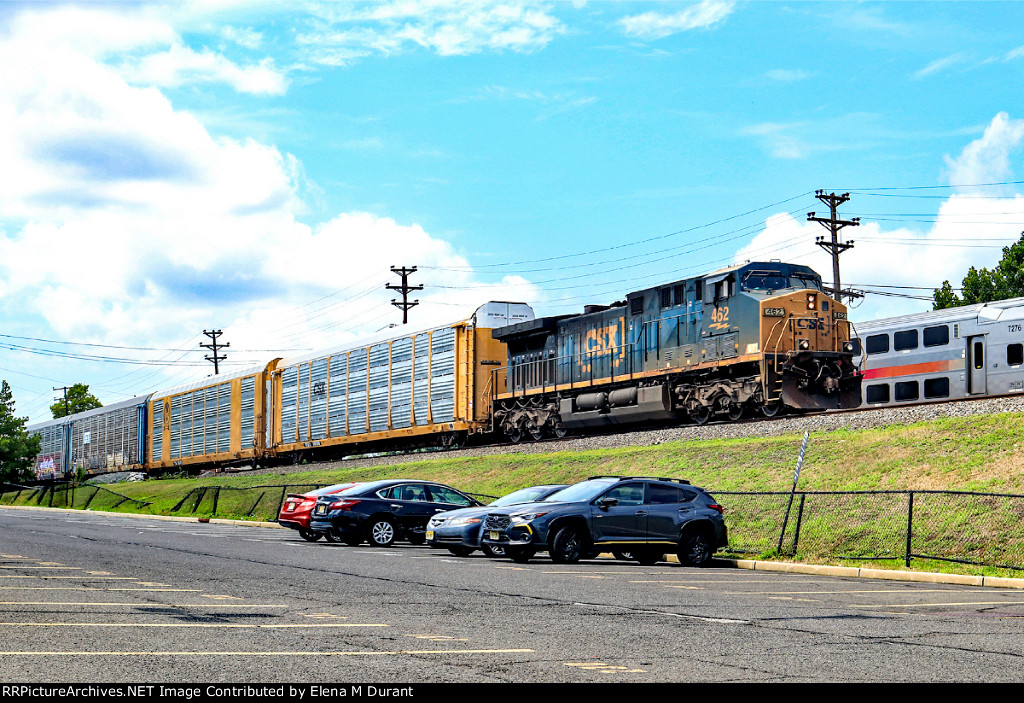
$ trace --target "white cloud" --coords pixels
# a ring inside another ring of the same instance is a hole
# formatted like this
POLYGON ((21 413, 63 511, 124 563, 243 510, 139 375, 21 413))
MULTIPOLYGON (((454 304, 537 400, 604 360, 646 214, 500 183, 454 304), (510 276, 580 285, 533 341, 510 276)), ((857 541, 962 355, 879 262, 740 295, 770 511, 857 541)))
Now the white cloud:
POLYGON ((389 2, 351 3, 340 5, 316 5, 310 9, 319 16, 314 28, 299 34, 298 41, 307 47, 311 61, 329 65, 344 65, 374 52, 389 55, 417 46, 448 56, 506 50, 525 52, 543 48, 556 36, 566 31, 560 21, 550 13, 547 4, 523 0, 393 0, 389 2))
MULTIPOLYGON (((0 72, 0 253, 0 303, 7 330, 81 341, 126 344, 125 330, 131 330, 131 344, 166 347, 212 326, 229 332, 235 360, 244 349, 315 347, 337 343, 395 321, 398 311, 390 305, 390 265, 420 265, 417 283, 430 284, 413 316, 419 326, 457 319, 488 298, 538 300, 538 290, 522 279, 510 278, 492 286, 477 288, 471 265, 446 242, 417 226, 364 212, 341 214, 322 224, 302 224, 301 164, 271 144, 214 136, 193 115, 176 109, 158 87, 207 66, 211 72, 231 68, 211 54, 191 52, 150 18, 141 18, 135 42, 122 41, 115 52, 95 42, 47 42, 50 23, 18 17, 0 43, 0 63, 23 70, 0 72), (126 79, 119 50, 168 47, 182 49, 162 76, 153 63, 126 79), (450 266, 463 272, 430 269, 450 266)), ((182 379, 148 369, 114 385, 126 392, 140 392, 182 379)), ((68 22, 58 8, 46 12, 54 27, 90 24, 93 16, 74 9, 75 22, 68 22)), ((204 375, 204 367, 177 373, 204 375)), ((131 35, 133 24, 126 20, 121 29, 131 35)), ((59 373, 78 373, 66 365, 59 373)))
MULTIPOLYGON (((906 227, 889 228, 882 222, 864 222, 857 228, 847 227, 842 230, 843 240, 855 240, 855 246, 840 256, 842 287, 893 284, 924 288, 909 293, 930 298, 932 290, 948 279, 957 287, 970 266, 993 267, 1001 256, 1000 246, 1014 242, 1019 236, 1020 222, 1024 216, 1024 196, 1019 191, 959 188, 940 206, 934 225, 924 230, 906 227)), ((956 158, 947 158, 951 184, 999 182, 1012 178, 1011 155, 1018 149, 1024 133, 1024 120, 1012 120, 1001 112, 992 121, 982 137, 968 144, 956 158)), ((768 218, 764 230, 736 254, 736 262, 776 258, 812 266, 827 282, 832 280, 832 257, 814 244, 816 238, 828 233, 818 223, 797 220, 786 213, 768 218)), ((930 309, 930 302, 868 296, 850 317, 865 320, 930 309)), ((844 207, 854 210, 865 207, 854 198, 844 207)))
POLYGON ((1006 112, 1001 112, 995 116, 984 132, 983 136, 970 144, 955 158, 946 157, 946 163, 949 173, 949 182, 955 186, 969 186, 974 184, 995 183, 1007 180, 1011 177, 1013 172, 1010 163, 1010 156, 1019 149, 1024 138, 1024 120, 1011 120, 1006 112))
POLYGON ((222 55, 209 50, 197 52, 181 44, 175 44, 166 51, 128 60, 120 66, 122 74, 131 82, 162 87, 178 87, 185 84, 214 83, 226 83, 240 93, 275 95, 284 95, 288 86, 288 79, 283 73, 275 68, 273 60, 268 57, 253 65, 240 66, 222 55))
POLYGON ((783 69, 776 69, 766 72, 766 77, 773 81, 783 83, 791 83, 806 80, 817 74, 801 70, 783 69))
POLYGON ((647 40, 660 39, 677 33, 696 29, 709 28, 724 21, 734 10, 734 3, 730 1, 714 0, 703 0, 679 12, 668 14, 657 12, 650 12, 620 18, 617 23, 626 35, 647 40))

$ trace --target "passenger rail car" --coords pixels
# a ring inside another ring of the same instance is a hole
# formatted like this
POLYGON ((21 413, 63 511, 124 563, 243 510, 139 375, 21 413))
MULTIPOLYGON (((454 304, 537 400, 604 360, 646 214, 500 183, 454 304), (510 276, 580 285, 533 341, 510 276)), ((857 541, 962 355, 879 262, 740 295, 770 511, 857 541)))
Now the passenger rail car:
POLYGON ((564 435, 567 429, 656 420, 691 419, 701 425, 717 414, 735 420, 748 410, 771 416, 783 409, 808 410, 857 407, 860 403, 860 378, 853 363, 853 347, 846 307, 824 294, 820 277, 808 267, 776 262, 755 262, 632 293, 624 300, 608 306, 588 306, 583 314, 543 318, 494 331, 494 337, 508 344, 508 365, 494 372, 494 428, 517 442, 525 436, 564 435))
POLYGON ((34 462, 34 471, 38 480, 50 480, 67 476, 74 476, 81 470, 88 476, 117 471, 144 470, 147 402, 150 396, 140 396, 99 408, 48 421, 27 426, 26 431, 42 438, 41 449, 34 462))
POLYGON ((855 343, 857 362, 863 366, 864 388, 862 408, 1002 395, 1024 392, 1024 297, 1008 300, 953 308, 859 323, 855 343))

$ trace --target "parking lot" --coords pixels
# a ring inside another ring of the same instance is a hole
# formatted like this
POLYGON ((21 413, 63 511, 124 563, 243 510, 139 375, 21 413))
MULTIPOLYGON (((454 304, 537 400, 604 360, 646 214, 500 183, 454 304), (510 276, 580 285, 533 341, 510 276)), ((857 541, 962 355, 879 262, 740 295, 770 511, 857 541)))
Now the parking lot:
POLYGON ((476 556, 460 559, 443 552, 402 544, 386 549, 303 542, 292 531, 59 512, 0 509, 0 618, 6 638, 0 644, 0 676, 5 682, 148 681, 322 682, 327 681, 917 681, 1020 680, 1024 593, 1015 590, 759 572, 720 567, 693 570, 672 563, 649 567, 602 558, 561 567, 541 557, 526 565, 476 556))

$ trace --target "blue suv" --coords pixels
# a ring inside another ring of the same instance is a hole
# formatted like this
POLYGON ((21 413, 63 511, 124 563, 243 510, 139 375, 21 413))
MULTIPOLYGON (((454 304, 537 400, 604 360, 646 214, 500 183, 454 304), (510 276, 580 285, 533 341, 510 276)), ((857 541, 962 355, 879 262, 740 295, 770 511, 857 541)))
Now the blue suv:
POLYGON ((676 552, 682 565, 706 566, 716 550, 727 546, 728 540, 722 507, 705 490, 680 479, 640 477, 598 476, 568 487, 538 502, 488 511, 482 530, 482 546, 505 549, 505 554, 517 562, 526 562, 538 552, 546 549, 555 563, 573 563, 582 558, 591 558, 603 551, 626 553, 641 564, 652 564, 663 559, 666 552, 676 552))

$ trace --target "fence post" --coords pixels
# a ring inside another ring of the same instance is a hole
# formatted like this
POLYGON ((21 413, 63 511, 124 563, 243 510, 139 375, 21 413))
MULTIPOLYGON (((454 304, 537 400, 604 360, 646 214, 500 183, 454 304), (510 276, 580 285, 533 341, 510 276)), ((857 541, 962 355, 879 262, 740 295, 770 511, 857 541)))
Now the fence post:
POLYGON ((797 552, 800 533, 802 522, 802 517, 804 513, 804 509, 806 494, 802 493, 798 509, 798 513, 792 552, 793 556, 795 556, 797 552))
POLYGON ((913 515, 914 491, 909 492, 906 538, 905 566, 909 568, 911 563, 911 549, 912 535, 913 515))
POLYGON ((779 538, 777 549, 777 553, 781 555, 782 553, 784 538, 790 514, 801 469, 809 439, 809 431, 805 430, 796 465, 793 478, 793 482, 789 499, 779 538))
POLYGON ((212 515, 217 515, 217 510, 221 488, 220 486, 216 486, 214 494, 213 509, 212 515))

